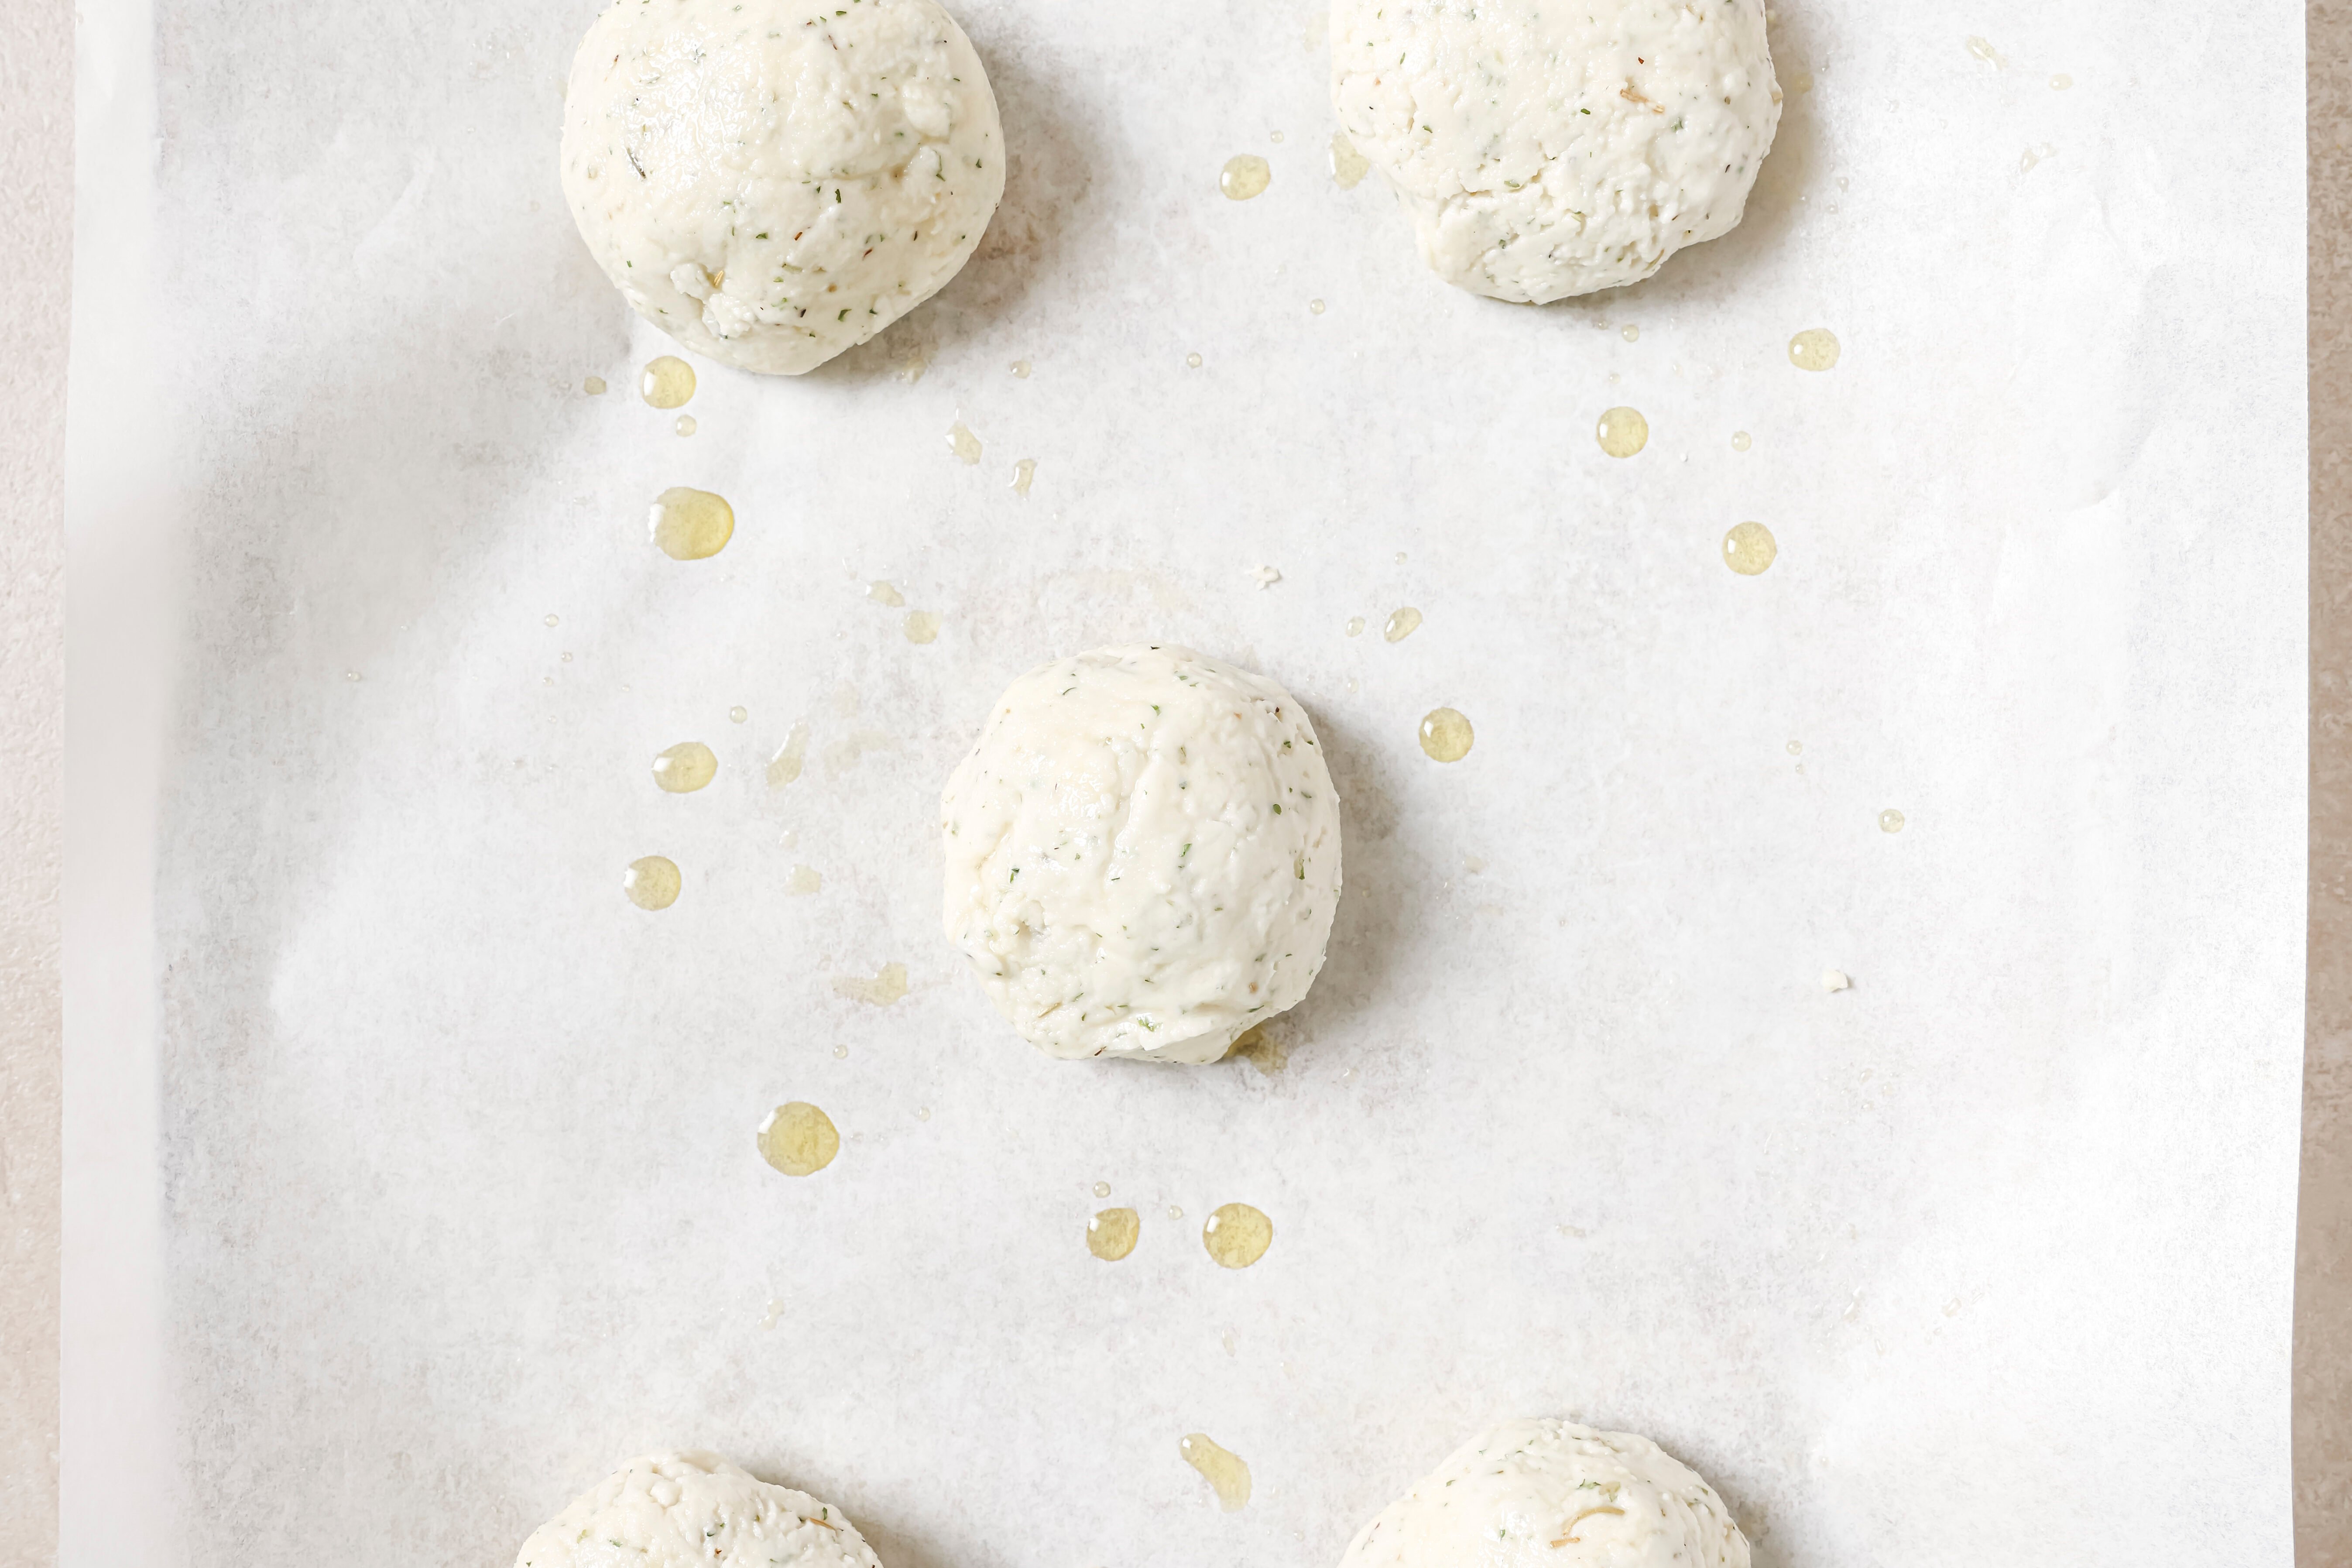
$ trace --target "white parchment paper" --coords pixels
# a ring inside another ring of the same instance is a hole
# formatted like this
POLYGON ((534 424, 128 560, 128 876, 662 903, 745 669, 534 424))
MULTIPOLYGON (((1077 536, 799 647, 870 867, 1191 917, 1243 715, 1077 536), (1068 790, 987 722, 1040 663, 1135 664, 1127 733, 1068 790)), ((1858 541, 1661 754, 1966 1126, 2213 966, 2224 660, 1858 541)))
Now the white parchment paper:
POLYGON ((560 82, 593 0, 322 5, 94 0, 84 5, 71 464, 74 584, 64 1494, 67 1563, 503 1564, 529 1528, 634 1451, 704 1444, 845 1506, 894 1568, 1328 1563, 1365 1516, 1488 1419, 1549 1413, 1651 1433, 1720 1487, 1770 1565, 2287 1563, 2289 1314, 2303 969, 2305 477, 2300 7, 1791 2, 1773 28, 1788 111, 1745 226, 1635 289, 1543 310, 1496 306, 1435 284, 1379 184, 1334 184, 1320 26, 1302 4, 974 0, 959 7, 1003 102, 1012 188, 982 253, 941 297, 877 342, 796 383, 701 368, 690 439, 630 392, 660 340, 634 323, 577 243, 554 181, 560 82), (1311 708, 1346 799, 1346 895, 1322 981, 1276 1028, 1288 1065, 1170 1071, 1050 1063, 993 1017, 938 934, 935 791, 1003 682, 1060 651, 1141 637, 1180 640, 1272 673, 1311 708), (682 565, 646 542, 647 502, 677 483, 726 494, 740 521, 723 555, 682 565), (823 1105, 845 1140, 830 1170, 793 1182, 760 1163, 753 1128, 786 1099, 823 1105), (1266 1258, 1227 1273, 1199 1245, 1207 1211, 1238 1199, 1273 1216, 1266 1258), (1256 1496, 1227 1516, 1177 1451, 1199 1429, 1251 1463, 1256 1496), (659 915, 624 901, 621 868, 655 852, 684 868, 685 894, 659 915), (722 759, 709 790, 662 795, 650 758, 696 738, 722 759), (1081 1242, 1107 1202, 1142 1212, 1136 1254, 1106 1267, 1081 1242), (1429 763, 1413 731, 1442 703, 1477 726, 1465 762, 1429 763), (1751 580, 1716 559, 1738 521, 1769 524, 1780 559, 1751 580), (1591 431, 1614 404, 1646 414, 1649 448, 1612 461, 1591 431), (1270 159, 1270 190, 1231 203, 1216 174, 1238 152, 1270 159), (1818 325, 1844 346, 1829 374, 1791 368, 1788 338, 1818 325), (896 963, 910 989, 877 1007, 839 985, 896 963), (772 789, 763 763, 801 724, 805 772, 772 789), (870 579, 941 620, 915 644, 870 579))

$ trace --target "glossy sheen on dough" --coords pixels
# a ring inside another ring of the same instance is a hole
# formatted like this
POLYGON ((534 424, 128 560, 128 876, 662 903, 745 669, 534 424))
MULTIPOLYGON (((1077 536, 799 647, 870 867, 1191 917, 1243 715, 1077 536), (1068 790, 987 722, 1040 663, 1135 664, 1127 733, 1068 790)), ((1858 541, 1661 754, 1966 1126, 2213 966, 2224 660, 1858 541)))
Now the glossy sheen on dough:
POLYGON ((1103 648, 1042 667, 1015 680, 993 708, 974 749, 950 778, 941 803, 946 863, 944 928, 1006 1018, 1033 1044, 1055 1058, 1124 1056, 1196 1063, 1216 1060, 1247 1028, 1297 1004, 1321 966, 1341 883, 1339 803, 1306 710, 1274 681, 1171 645, 1103 648))
POLYGON ((712 1452, 687 1451, 654 1454, 631 1461, 529 1536, 516 1560, 516 1568, 881 1568, 877 1556, 840 1510, 797 1490, 761 1481, 712 1452))
POLYGON ((935 0, 849 0, 820 6, 797 0, 618 0, 593 24, 575 58, 567 90, 561 163, 563 193, 592 255, 636 311, 694 351, 752 371, 798 374, 870 338, 946 284, 971 255, 1003 193, 1005 162, 996 102, 968 38, 935 0))
POLYGON ((1749 1546, 1719 1498, 1700 1477, 1643 1436, 1592 1429, 1557 1419, 1507 1421, 1479 1435, 1367 1524, 1344 1553, 1340 1568, 1749 1568, 1749 1546))
POLYGON ((1654 274, 1677 247, 1718 237, 1736 226, 1780 113, 1759 0, 1332 0, 1332 98, 1342 130, 1388 179, 1414 227, 1423 259, 1449 283, 1503 300, 1538 303, 1638 281, 1654 274))

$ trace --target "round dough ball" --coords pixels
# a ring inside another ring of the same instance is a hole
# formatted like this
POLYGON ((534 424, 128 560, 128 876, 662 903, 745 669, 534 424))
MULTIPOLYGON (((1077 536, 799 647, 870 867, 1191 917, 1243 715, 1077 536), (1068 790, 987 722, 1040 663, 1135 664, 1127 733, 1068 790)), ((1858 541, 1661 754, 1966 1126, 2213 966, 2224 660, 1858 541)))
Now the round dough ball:
POLYGON ((631 1461, 530 1534, 516 1558, 516 1568, 644 1568, 691 1563, 724 1568, 881 1568, 874 1552, 840 1510, 797 1490, 761 1481, 714 1453, 688 1451, 650 1455, 631 1461))
POLYGON ((1415 228, 1423 260, 1449 283, 1503 300, 1539 303, 1646 279, 1680 247, 1719 237, 1736 226, 1781 112, 1766 37, 1764 0, 1597 0, 1559 7, 1534 0, 1482 0, 1471 6, 1434 0, 1332 0, 1333 101, 1343 131, 1389 180, 1415 228))
POLYGON ((1639 1435, 1600 1431, 1554 1418, 1507 1421, 1479 1435, 1363 1527, 1344 1554, 1339 1568, 1749 1568, 1749 1546, 1719 1498, 1697 1474, 1639 1435))
POLYGON ((1039 1049, 1064 1059, 1118 1056, 1202 1064, 1221 1058, 1242 1033, 1300 1002, 1321 966, 1340 888, 1340 829, 1336 793, 1306 710, 1274 681, 1170 645, 1100 648, 1036 668, 1012 683, 944 790, 945 930, 1013 1026, 1039 1049))
POLYGON ((693 351, 751 371, 797 375, 869 339, 945 285, 973 252, 1004 191, 1005 163, 997 107, 984 72, 966 36, 934 0, 861 0, 845 12, 776 0, 615 0, 584 37, 568 83, 562 153, 562 185, 589 250, 637 312, 693 351))

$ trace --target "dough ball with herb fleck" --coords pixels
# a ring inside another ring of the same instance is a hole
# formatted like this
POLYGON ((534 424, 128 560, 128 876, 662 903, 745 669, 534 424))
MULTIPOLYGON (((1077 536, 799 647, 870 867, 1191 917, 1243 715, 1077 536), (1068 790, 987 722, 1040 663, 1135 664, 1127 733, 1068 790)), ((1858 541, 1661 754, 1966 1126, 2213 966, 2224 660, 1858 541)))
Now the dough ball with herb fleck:
POLYGON ((1736 226, 1781 113, 1767 41, 1764 0, 1597 0, 1559 7, 1534 0, 1332 0, 1332 98, 1342 131, 1388 180, 1415 230, 1423 260, 1447 281, 1475 293, 1514 302, 1544 302, 1635 282, 1653 275, 1678 247, 1719 237, 1736 226))
POLYGON ((1344 1553, 1339 1568, 1749 1568, 1749 1545, 1722 1501, 1702 1478, 1646 1438, 1551 1419, 1508 1420, 1479 1435, 1368 1523, 1344 1553))
POLYGON ((1338 799, 1311 723, 1300 704, 1274 681, 1174 646, 1103 648, 1033 669, 1007 689, 944 790, 945 929, 1003 1014, 1032 1045, 1055 1058, 1130 1057, 1194 1064, 1217 1060, 1245 1030, 1298 1004, 1322 965, 1341 884, 1338 799))
POLYGON ((618 0, 589 27, 568 80, 561 154, 562 188, 589 250, 633 308, 692 351, 754 372, 799 374, 873 337, 950 281, 974 250, 1003 193, 1005 163, 997 105, 971 43, 935 0, 618 0))
POLYGON ((685 1450, 633 1459, 528 1537, 516 1560, 516 1568, 648 1568, 656 1564, 700 1564, 721 1568, 881 1568, 875 1553, 839 1510, 794 1489, 761 1481, 714 1453, 685 1450))

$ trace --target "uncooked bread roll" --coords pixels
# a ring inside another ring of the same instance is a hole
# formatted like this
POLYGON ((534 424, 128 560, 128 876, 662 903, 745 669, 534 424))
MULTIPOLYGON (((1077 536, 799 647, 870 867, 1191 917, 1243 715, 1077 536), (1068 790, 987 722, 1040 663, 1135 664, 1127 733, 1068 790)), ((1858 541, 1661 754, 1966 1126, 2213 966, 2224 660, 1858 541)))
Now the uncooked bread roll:
POLYGON ((1761 0, 1332 0, 1332 98, 1342 130, 1388 179, 1415 229, 1423 260, 1449 283, 1505 301, 1544 302, 1638 281, 1654 274, 1677 247, 1722 236, 1736 226, 1780 117, 1761 0))
POLYGON ((529 1536, 516 1560, 516 1568, 635 1568, 653 1564, 707 1564, 713 1568, 881 1568, 876 1555, 841 1511, 803 1492, 761 1481, 714 1453, 689 1451, 656 1454, 633 1460, 529 1536))
POLYGON ((1300 1002, 1322 964, 1341 882, 1338 797, 1305 710, 1274 681, 1172 646, 1098 649, 1034 669, 1009 687, 944 790, 945 928, 1008 1021, 1040 1050, 1065 1059, 1119 1055, 1197 1064, 1217 1060, 1244 1031, 1300 1002))
POLYGON ((593 24, 576 56, 566 95, 562 185, 589 250, 635 310, 693 351, 753 371, 796 375, 872 337, 949 282, 975 248, 1003 193, 1005 164, 997 105, 967 37, 934 0, 862 0, 837 7, 764 0, 618 0, 593 24))
POLYGON ((1592 1429, 1557 1419, 1507 1420, 1479 1435, 1363 1527, 1344 1554, 1340 1568, 1749 1568, 1749 1546, 1719 1498, 1699 1476, 1643 1436, 1592 1429))

